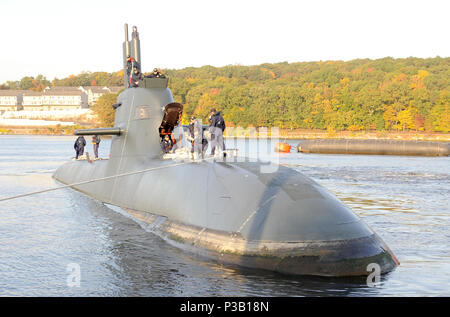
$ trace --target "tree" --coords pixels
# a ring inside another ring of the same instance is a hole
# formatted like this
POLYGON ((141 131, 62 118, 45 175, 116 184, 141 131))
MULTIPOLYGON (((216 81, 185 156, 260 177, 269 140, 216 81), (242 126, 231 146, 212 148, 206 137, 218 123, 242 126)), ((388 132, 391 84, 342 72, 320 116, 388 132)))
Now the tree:
POLYGON ((440 131, 446 133, 450 132, 450 105, 448 104, 445 105, 441 104, 437 104, 431 109, 430 113, 432 120, 432 124, 434 131, 440 131))
POLYGON ((386 106, 383 114, 383 118, 385 123, 385 128, 388 129, 388 130, 393 128, 396 127, 396 126, 398 122, 397 114, 393 106, 389 105, 390 106, 386 106))
MULTIPOLYGON (((184 105, 183 123, 191 115, 195 114, 205 118, 210 108, 214 107, 222 111, 227 123, 245 126, 250 125, 271 127, 324 129, 331 128, 336 130, 355 129, 393 129, 439 131, 448 131, 448 121, 450 102, 450 58, 413 58, 400 59, 384 58, 375 60, 360 59, 343 62, 339 61, 264 64, 251 66, 231 65, 221 67, 205 66, 197 68, 171 69, 166 71, 174 100, 184 105)), ((52 81, 52 86, 87 86, 95 83, 100 86, 123 86, 123 70, 114 73, 100 72, 87 72, 52 81)), ((9 81, 2 88, 41 90, 50 84, 41 74, 36 77, 25 77, 18 81, 9 81)))
POLYGON ((414 130, 416 129, 415 119, 417 115, 417 109, 411 106, 409 106, 403 110, 399 112, 397 116, 401 126, 403 130, 409 129, 414 130))
POLYGON ((114 125, 115 111, 112 106, 116 103, 117 98, 117 94, 110 93, 100 96, 95 105, 91 108, 93 112, 97 115, 101 122, 104 127, 111 127, 114 125))
POLYGON ((421 130, 423 130, 424 125, 425 121, 425 118, 419 113, 418 112, 414 120, 415 125, 416 129, 421 130))

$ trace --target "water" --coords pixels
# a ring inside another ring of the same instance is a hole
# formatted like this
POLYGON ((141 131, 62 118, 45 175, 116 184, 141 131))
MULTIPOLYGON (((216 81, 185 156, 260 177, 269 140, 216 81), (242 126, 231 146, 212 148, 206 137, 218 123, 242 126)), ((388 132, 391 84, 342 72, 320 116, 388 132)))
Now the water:
MULTIPOLYGON (((335 278, 295 277, 269 272, 219 264, 206 259, 188 254, 169 245, 153 234, 144 230, 133 220, 76 191, 65 189, 16 200, 0 202, 0 296, 335 296, 450 296, 450 212, 449 208, 450 178, 450 157, 409 157, 300 154, 294 151, 297 141, 289 141, 294 147, 291 154, 271 154, 272 159, 306 174, 333 192, 380 235, 402 263, 395 271, 383 276, 378 287, 368 287, 365 278, 335 278), (81 274, 80 287, 68 287, 67 282, 69 274, 67 267, 72 263, 79 265, 81 274)), ((73 156, 73 137, 21 136, 0 136, 0 198, 57 186, 52 176, 54 170, 73 156)), ((238 146, 242 154, 246 147, 253 156, 257 141, 246 144, 240 140, 234 143, 227 139, 228 147, 238 146)), ((100 156, 108 157, 110 140, 103 139, 100 145, 100 156)), ((89 143, 88 151, 93 153, 89 143)))

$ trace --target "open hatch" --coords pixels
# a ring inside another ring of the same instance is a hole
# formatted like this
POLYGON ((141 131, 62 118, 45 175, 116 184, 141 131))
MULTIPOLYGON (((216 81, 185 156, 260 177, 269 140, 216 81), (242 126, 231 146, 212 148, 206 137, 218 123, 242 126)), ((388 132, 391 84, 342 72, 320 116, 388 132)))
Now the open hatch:
POLYGON ((172 134, 174 129, 179 123, 181 119, 183 110, 183 105, 179 103, 170 103, 165 106, 164 114, 163 119, 159 128, 160 137, 163 139, 165 135, 169 135, 169 136, 173 141, 172 134))

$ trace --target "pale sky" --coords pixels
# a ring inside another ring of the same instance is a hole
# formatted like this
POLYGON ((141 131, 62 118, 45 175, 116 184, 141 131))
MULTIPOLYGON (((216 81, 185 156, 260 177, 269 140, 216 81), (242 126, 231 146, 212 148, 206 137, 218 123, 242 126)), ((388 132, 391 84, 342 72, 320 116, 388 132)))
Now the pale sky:
POLYGON ((264 63, 330 60, 349 60, 357 58, 408 57, 450 57, 450 21, 449 17, 450 0, 354 0, 315 0, 303 1, 273 0, 269 1, 233 0, 222 1, 212 0, 142 0, 103 1, 89 0, 60 1, 46 0, 33 1, 19 0, 0 0, 0 83, 43 74, 47 79, 62 78, 85 71, 119 71, 122 66, 122 43, 124 39, 124 24, 136 25, 140 34, 143 72, 150 71, 155 67, 166 68, 181 68, 206 65, 221 66, 232 64, 253 65, 264 63))

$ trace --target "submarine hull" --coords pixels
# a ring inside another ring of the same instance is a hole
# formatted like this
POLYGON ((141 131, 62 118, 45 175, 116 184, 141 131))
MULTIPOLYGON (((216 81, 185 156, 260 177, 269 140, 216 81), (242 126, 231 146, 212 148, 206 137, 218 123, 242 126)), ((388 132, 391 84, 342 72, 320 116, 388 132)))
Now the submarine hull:
POLYGON ((298 152, 309 153, 338 154, 354 154, 377 155, 395 155, 418 156, 446 156, 450 155, 450 143, 417 141, 391 140, 369 140, 347 139, 318 139, 316 140, 302 140, 297 147, 298 152))
MULTIPOLYGON (((368 264, 375 263, 379 265, 381 273, 389 272, 399 264, 396 258, 382 240, 341 202, 317 183, 294 170, 281 166, 273 173, 261 173, 262 163, 238 162, 188 162, 184 165, 174 167, 171 160, 139 160, 127 159, 127 171, 158 167, 153 171, 73 187, 102 202, 119 207, 171 244, 189 252, 201 255, 220 262, 296 275, 345 276, 369 275, 368 264)), ((74 161, 61 166, 55 173, 55 178, 62 183, 78 182, 115 175, 111 167, 120 163, 113 159, 92 162, 74 161)))
POLYGON ((333 241, 310 241, 282 242, 260 241, 248 241, 238 234, 211 230, 168 220, 167 218, 144 212, 126 209, 125 212, 170 244, 193 254, 197 254, 221 263, 226 263, 251 268, 263 269, 291 275, 306 275, 339 277, 350 276, 362 276, 369 275, 368 266, 371 262, 379 265, 381 274, 391 271, 399 264, 394 255, 376 234, 366 237, 349 240, 333 241))

